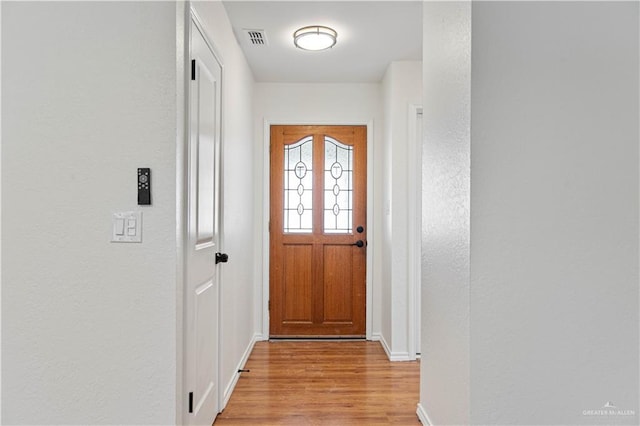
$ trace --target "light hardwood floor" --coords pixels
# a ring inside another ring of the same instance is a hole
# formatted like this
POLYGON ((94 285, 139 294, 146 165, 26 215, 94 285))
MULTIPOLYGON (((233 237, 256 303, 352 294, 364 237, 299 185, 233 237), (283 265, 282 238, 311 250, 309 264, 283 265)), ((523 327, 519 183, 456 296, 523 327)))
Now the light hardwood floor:
POLYGON ((276 341, 257 343, 245 367, 251 371, 242 373, 238 383, 225 410, 217 417, 215 425, 344 425, 419 424, 416 414, 416 406, 419 399, 419 362, 389 362, 379 342, 349 341, 276 341))

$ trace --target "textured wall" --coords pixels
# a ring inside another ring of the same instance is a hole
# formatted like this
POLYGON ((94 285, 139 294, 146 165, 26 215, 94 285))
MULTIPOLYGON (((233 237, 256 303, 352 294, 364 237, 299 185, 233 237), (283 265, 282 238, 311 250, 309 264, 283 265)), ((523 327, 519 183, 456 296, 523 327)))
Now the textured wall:
POLYGON ((2 7, 2 347, 2 422, 31 424, 168 423, 175 422, 176 354, 176 191, 175 186, 176 88, 175 4, 171 2, 112 3, 90 2, 51 3, 3 2, 2 7), (143 210, 143 242, 139 244, 110 244, 112 212, 128 210, 143 210), (136 167, 151 167, 153 180, 153 206, 138 207, 136 203, 136 167))
POLYGON ((478 424, 638 424, 638 416, 588 416, 585 411, 601 409, 609 400, 620 409, 638 411, 638 247, 639 11, 638 2, 497 3, 481 2, 473 4, 472 98, 471 307, 471 420, 478 424))
POLYGON ((423 421, 438 424, 638 424, 638 261, 639 175, 638 171, 639 109, 639 7, 637 2, 479 2, 471 4, 426 2, 424 17, 424 163, 423 310, 421 401, 418 411, 423 421), (603 408, 614 415, 597 415, 603 408))
POLYGON ((469 273, 470 131, 470 38, 471 34, 470 3, 458 2, 425 2, 423 6, 424 15, 423 64, 423 117, 424 131, 423 154, 422 315, 421 342, 422 348, 420 410, 424 416, 426 410, 433 424, 467 424, 469 420, 469 273))

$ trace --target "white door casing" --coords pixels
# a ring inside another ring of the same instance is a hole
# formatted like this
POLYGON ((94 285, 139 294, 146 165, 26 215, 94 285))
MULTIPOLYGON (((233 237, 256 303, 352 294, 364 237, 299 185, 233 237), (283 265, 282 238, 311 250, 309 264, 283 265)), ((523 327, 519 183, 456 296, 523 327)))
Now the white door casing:
POLYGON ((408 129, 409 143, 407 168, 408 172, 408 207, 407 212, 408 234, 408 278, 409 282, 408 289, 408 307, 407 312, 409 360, 414 360, 418 357, 421 351, 421 274, 422 196, 421 174, 422 166, 422 106, 410 104, 408 110, 408 129))
MULTIPOLYGON (((268 307, 269 299, 269 281, 270 271, 269 267, 270 251, 269 226, 270 220, 270 199, 269 195, 270 187, 270 129, 272 125, 365 125, 367 129, 367 146, 374 147, 374 120, 369 121, 355 120, 345 120, 338 117, 328 121, 315 120, 311 118, 302 120, 295 120, 286 118, 265 118, 263 122, 263 139, 262 152, 263 170, 262 179, 258 186, 263 188, 262 209, 262 266, 260 273, 262 280, 261 297, 256 298, 254 307, 257 312, 263 312, 257 325, 262 331, 262 340, 268 340, 269 332, 270 316, 268 307)), ((373 250, 369 249, 367 253, 366 268, 366 340, 379 340, 379 333, 374 332, 373 323, 373 315, 374 304, 373 267, 374 263, 373 250)), ((374 224, 374 191, 373 184, 375 172, 374 165, 373 149, 367 149, 367 224, 374 224)), ((367 235, 368 246, 372 248, 376 240, 376 235, 373 231, 367 235)))
POLYGON ((212 424, 219 410, 219 277, 219 272, 215 262, 220 243, 220 218, 221 90, 222 68, 196 21, 192 18, 190 25, 190 39, 191 79, 189 87, 189 128, 187 170, 187 222, 185 254, 185 373, 184 384, 187 395, 185 424, 212 424))

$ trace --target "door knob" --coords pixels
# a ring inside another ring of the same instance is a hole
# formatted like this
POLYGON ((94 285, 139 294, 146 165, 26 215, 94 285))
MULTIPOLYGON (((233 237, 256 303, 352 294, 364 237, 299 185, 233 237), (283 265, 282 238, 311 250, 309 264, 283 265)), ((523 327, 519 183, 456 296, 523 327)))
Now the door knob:
POLYGON ((362 247, 366 244, 361 240, 359 240, 357 241, 352 245, 354 245, 361 248, 362 247))
POLYGON ((215 254, 215 264, 222 263, 227 263, 228 261, 228 254, 224 253, 219 253, 219 252, 215 254))
POLYGON ((356 229, 357 232, 359 233, 363 233, 364 231, 364 227, 362 226, 358 226, 356 229))

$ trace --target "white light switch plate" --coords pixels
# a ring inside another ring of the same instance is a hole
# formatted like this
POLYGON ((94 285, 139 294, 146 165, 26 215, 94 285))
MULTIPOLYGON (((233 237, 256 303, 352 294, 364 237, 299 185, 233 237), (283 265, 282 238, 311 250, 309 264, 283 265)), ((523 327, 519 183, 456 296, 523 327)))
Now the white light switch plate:
POLYGON ((129 212, 122 212, 114 213, 112 217, 112 237, 111 242, 132 243, 138 243, 142 242, 142 211, 131 211, 129 212))

